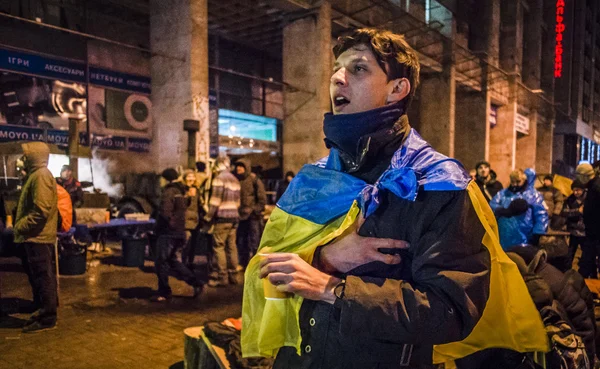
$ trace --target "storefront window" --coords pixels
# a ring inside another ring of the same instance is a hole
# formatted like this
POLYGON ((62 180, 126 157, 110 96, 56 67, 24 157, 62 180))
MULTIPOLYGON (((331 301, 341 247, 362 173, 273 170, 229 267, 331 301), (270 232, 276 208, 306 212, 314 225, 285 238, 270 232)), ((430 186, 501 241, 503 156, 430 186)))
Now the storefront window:
POLYGON ((277 119, 266 117, 224 109, 219 109, 219 135, 231 138, 251 139, 275 142, 277 141, 277 119))

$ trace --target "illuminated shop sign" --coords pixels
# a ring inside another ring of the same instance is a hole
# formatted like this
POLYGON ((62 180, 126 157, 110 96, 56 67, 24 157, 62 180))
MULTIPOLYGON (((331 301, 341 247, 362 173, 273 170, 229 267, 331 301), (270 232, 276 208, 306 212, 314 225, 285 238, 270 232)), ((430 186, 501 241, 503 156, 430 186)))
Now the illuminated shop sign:
POLYGON ((563 63, 563 34, 565 30, 564 17, 565 0, 557 0, 556 5, 556 22, 555 33, 556 31, 555 40, 555 64, 554 77, 559 79, 562 75, 563 63))

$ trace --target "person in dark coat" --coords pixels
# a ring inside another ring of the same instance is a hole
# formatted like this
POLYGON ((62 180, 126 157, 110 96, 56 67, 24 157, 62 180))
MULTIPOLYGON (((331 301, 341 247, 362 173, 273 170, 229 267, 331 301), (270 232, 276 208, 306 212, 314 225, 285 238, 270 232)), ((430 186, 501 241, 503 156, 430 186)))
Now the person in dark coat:
POLYGON ((168 182, 162 192, 156 226, 158 255, 155 262, 155 266, 158 279, 158 294, 152 297, 152 302, 163 302, 170 299, 172 295, 172 291, 169 285, 169 275, 171 271, 178 275, 181 279, 194 288, 194 298, 202 293, 203 285, 192 271, 182 263, 182 253, 187 242, 186 231, 186 214, 190 200, 186 195, 187 191, 185 185, 178 181, 179 175, 175 169, 169 168, 162 172, 162 177, 168 182))
POLYGON ((579 262, 579 272, 586 278, 597 278, 598 274, 597 258, 600 256, 600 177, 597 176, 592 166, 588 163, 582 163, 576 169, 576 177, 586 188, 587 192, 583 207, 583 220, 585 227, 586 239, 582 247, 582 256, 579 262))
MULTIPOLYGON (((464 339, 477 323, 486 304, 489 289, 490 257, 481 241, 485 231, 465 190, 428 191, 419 186, 414 202, 383 189, 378 207, 355 232, 317 249, 311 265, 294 253, 276 253, 265 256, 261 263, 261 277, 266 278, 279 289, 304 297, 299 314, 302 355, 294 347, 284 346, 278 352, 273 369, 309 369, 398 368, 401 364, 414 368, 431 366, 433 345, 464 339)), ((380 30, 362 29, 340 40, 334 51, 336 60, 329 90, 334 112, 326 115, 324 125, 327 146, 335 150, 342 171, 369 184, 374 184, 394 160, 402 160, 403 145, 427 145, 411 128, 405 111, 419 81, 419 64, 416 54, 401 36, 380 30)), ((467 185, 471 179, 460 165, 452 161, 450 172, 467 185)), ((405 155, 409 161, 416 155, 416 149, 405 155)))
MULTIPOLYGON (((552 298, 558 301, 566 313, 569 321, 576 333, 583 339, 589 359, 593 364, 596 354, 596 348, 595 343, 596 331, 593 296, 579 273, 571 269, 564 273, 547 262, 547 256, 545 251, 533 246, 515 247, 507 250, 507 254, 517 265, 524 276, 532 274, 540 276, 549 286, 552 298)), ((547 301, 547 297, 539 296, 540 290, 536 293, 532 289, 530 284, 527 284, 536 305, 542 305, 541 301, 547 301)))
POLYGON ((576 180, 570 185, 573 192, 564 203, 561 215, 566 219, 567 230, 570 234, 568 258, 569 257, 568 265, 571 266, 578 247, 582 246, 585 241, 585 225, 583 219, 583 207, 586 196, 585 187, 580 181, 576 180))
POLYGON ((494 196, 503 188, 502 184, 496 180, 495 173, 491 169, 489 162, 485 161, 481 161, 477 163, 475 168, 477 173, 475 180, 480 189, 489 203, 494 196))
POLYGON ((263 223, 262 214, 265 208, 266 202, 266 194, 264 185, 262 181, 256 174, 251 172, 251 163, 249 159, 240 159, 235 164, 235 175, 240 183, 241 189, 240 193, 241 201, 241 205, 239 209, 240 220, 237 232, 237 244, 239 255, 239 262, 241 266, 245 267, 252 256, 256 253, 260 240, 260 236, 263 223))
POLYGON ((276 199, 276 203, 278 201, 288 188, 289 184, 293 179, 295 175, 294 176, 294 172, 290 171, 289 171, 285 174, 285 178, 277 183, 276 199))

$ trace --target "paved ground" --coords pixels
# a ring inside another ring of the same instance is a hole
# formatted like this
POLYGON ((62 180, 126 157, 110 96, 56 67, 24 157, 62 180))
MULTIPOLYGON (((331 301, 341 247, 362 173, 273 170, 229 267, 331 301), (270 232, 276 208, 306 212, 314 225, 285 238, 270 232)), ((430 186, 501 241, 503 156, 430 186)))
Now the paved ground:
POLYGON ((228 317, 240 317, 242 286, 215 289, 207 288, 198 300, 191 299, 192 289, 183 282, 170 278, 175 297, 167 305, 152 303, 148 300, 156 286, 156 277, 153 273, 153 263, 148 261, 143 268, 130 268, 118 266, 120 258, 116 255, 89 261, 87 274, 80 276, 64 276, 60 278, 60 302, 58 327, 54 330, 32 334, 21 334, 21 327, 29 316, 31 292, 26 276, 21 269, 19 259, 13 258, 0 258, 0 369, 37 368, 49 369, 168 368, 183 368, 183 328, 200 325, 207 321, 220 321, 228 317))

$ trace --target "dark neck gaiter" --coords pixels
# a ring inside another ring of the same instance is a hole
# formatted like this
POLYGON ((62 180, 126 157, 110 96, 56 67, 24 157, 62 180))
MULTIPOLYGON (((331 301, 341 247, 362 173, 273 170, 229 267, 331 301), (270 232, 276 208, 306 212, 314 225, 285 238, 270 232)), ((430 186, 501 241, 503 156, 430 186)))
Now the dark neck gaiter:
POLYGON ((351 155, 355 155, 360 138, 385 128, 391 128, 395 123, 404 113, 403 102, 387 105, 379 108, 363 112, 351 114, 341 114, 335 115, 331 113, 325 114, 323 128, 326 139, 326 143, 329 149, 332 145, 351 155))

